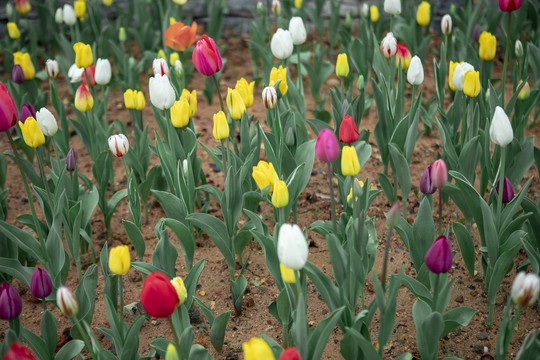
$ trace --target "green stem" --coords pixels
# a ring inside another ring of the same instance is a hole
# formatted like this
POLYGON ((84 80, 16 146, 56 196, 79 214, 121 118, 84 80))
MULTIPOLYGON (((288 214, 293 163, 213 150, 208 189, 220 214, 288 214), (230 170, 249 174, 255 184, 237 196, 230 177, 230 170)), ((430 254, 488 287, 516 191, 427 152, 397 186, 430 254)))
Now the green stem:
MULTIPOLYGON (((500 219, 502 207, 502 202, 504 182, 505 173, 506 151, 505 147, 499 147, 501 152, 500 166, 499 177, 498 179, 499 183, 499 188, 497 200, 497 227, 501 226, 500 225, 501 219, 500 219)), ((497 182, 495 182, 494 185, 496 187, 497 182)))
POLYGON ((503 65, 502 86, 502 106, 504 109, 505 99, 505 90, 506 78, 507 64, 509 56, 510 41, 511 25, 512 12, 508 12, 508 23, 507 34, 506 45, 504 61, 503 65))
POLYGON ((224 184, 227 178, 227 161, 226 148, 224 139, 221 139, 222 153, 223 172, 224 174, 224 184))
POLYGON ((439 197, 439 216, 438 216, 439 234, 442 234, 442 205, 443 201, 442 194, 442 189, 438 189, 439 197))
POLYGON ((414 120, 414 116, 413 111, 416 95, 416 90, 417 86, 415 85, 411 85, 411 102, 410 113, 408 121, 409 127, 411 126, 411 125, 414 120))
POLYGON ((178 344, 179 344, 179 339, 174 327, 172 320, 172 315, 168 317, 168 322, 171 328, 175 339, 175 343, 178 344))
POLYGON ((45 298, 40 299, 42 300, 43 310, 46 311, 47 309, 47 303, 45 299, 45 298))
POLYGON ((119 308, 119 316, 121 321, 123 322, 124 316, 124 300, 123 287, 124 289, 123 283, 123 279, 122 275, 118 275, 119 277, 118 285, 119 297, 119 303, 120 301, 119 308))
POLYGON ((383 264, 382 277, 382 284, 384 290, 385 288, 387 273, 387 267, 389 252, 390 243, 392 232, 392 228, 390 228, 387 233, 386 244, 385 248, 383 264))
POLYGON ((121 157, 122 161, 126 176, 126 180, 129 180, 129 170, 125 161, 124 157, 123 156, 121 157))
POLYGON ((47 178, 45 171, 44 160, 43 149, 40 145, 36 150, 37 150, 37 154, 38 164, 40 171, 41 177, 44 184, 45 189, 47 193, 49 204, 52 208, 53 204, 51 194, 48 183, 47 178))
POLYGON ((220 102, 221 110, 226 114, 225 108, 224 106, 222 97, 219 85, 217 81, 217 79, 214 74, 212 77, 214 81, 215 86, 217 90, 218 95, 220 102))
POLYGON ((435 311, 437 311, 437 306, 439 287, 439 282, 440 274, 436 274, 434 289, 433 300, 433 306, 432 310, 435 311))
POLYGON ((82 337, 85 344, 85 346, 90 354, 92 359, 98 359, 95 355, 89 339, 87 334, 83 328, 80 321, 77 320, 76 316, 72 317, 72 322, 74 322, 82 337))
POLYGON ((331 162, 328 162, 327 165, 328 179, 330 192, 331 206, 331 214, 333 230, 334 233, 337 237, 337 231, 336 210, 333 183, 333 171, 331 162))

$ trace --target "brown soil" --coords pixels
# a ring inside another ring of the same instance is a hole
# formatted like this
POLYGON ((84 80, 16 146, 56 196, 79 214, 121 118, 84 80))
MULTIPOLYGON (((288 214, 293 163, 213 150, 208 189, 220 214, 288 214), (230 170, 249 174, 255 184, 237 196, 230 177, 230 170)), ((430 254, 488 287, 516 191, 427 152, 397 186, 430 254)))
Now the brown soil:
MULTIPOLYGON (((453 287, 449 309, 459 306, 469 306, 479 311, 468 326, 459 328, 440 341, 440 357, 457 356, 467 359, 479 359, 485 345, 493 356, 501 317, 515 272, 506 277, 499 291, 493 326, 485 327, 488 310, 488 302, 483 290, 479 251, 476 260, 478 275, 471 279, 458 250, 450 277, 457 279, 453 287)), ((230 318, 225 337, 224 355, 217 355, 211 346, 208 325, 201 311, 201 323, 193 324, 197 343, 203 344, 215 358, 229 358, 241 349, 241 344, 256 335, 264 333, 281 343, 281 326, 268 310, 268 304, 276 298, 278 291, 265 265, 263 251, 254 240, 246 249, 245 256, 251 251, 251 257, 245 274, 249 285, 245 296, 242 316, 230 318)), ((308 235, 312 242, 308 259, 328 274, 332 273, 324 238, 309 229, 310 224, 319 219, 329 219, 328 189, 324 164, 316 160, 309 184, 299 199, 298 224, 308 228, 308 235)), ((195 261, 207 259, 196 294, 218 314, 232 309, 226 264, 221 254, 205 234, 195 254, 195 261)), ((394 358, 407 350, 418 358, 412 309, 416 298, 403 286, 399 293, 394 334, 386 347, 385 358, 394 358)), ((246 39, 232 37, 228 40, 227 60, 221 83, 223 93, 241 77, 251 79, 252 73, 246 39)), ((122 219, 129 219, 128 202, 122 201, 112 220, 113 235, 108 239, 100 211, 96 210, 92 216, 94 244, 98 253, 106 240, 110 246, 130 243, 121 225, 122 219)), ((217 99, 210 106, 203 96, 204 77, 195 72, 189 87, 198 91, 198 112, 194 120, 201 141, 211 147, 217 144, 212 136, 212 117, 219 107, 217 99)), ((443 151, 440 137, 436 129, 431 135, 422 137, 416 146, 411 166, 412 183, 417 187, 423 170, 436 159, 436 154, 443 151)), ((17 167, 10 160, 6 187, 9 191, 9 222, 14 223, 17 215, 30 212, 17 167)), ((524 311, 518 323, 509 351, 510 356, 514 357, 528 333, 540 327, 537 305, 524 311)), ((369 209, 368 216, 377 218, 376 226, 379 239, 378 255, 374 270, 380 274, 386 227, 384 216, 390 205, 384 195, 380 194, 369 209)), ((167 321, 147 318, 140 333, 140 354, 146 354, 150 349, 149 343, 157 336, 173 337, 167 321)), ((403 265, 406 274, 416 275, 404 244, 396 234, 391 241, 389 273, 399 272, 403 265)), ((142 226, 146 244, 145 261, 149 262, 157 240, 154 233, 154 226, 165 214, 151 195, 150 221, 142 226)), ((23 304, 22 322, 25 327, 38 332, 41 315, 41 304, 29 293, 22 294, 23 304)), ((312 283, 308 283, 308 321, 316 323, 327 316, 328 310, 312 283)), ((142 276, 133 267, 125 276, 125 304, 137 302, 142 288, 142 276)), ((370 142, 373 147, 373 154, 361 171, 360 178, 368 177, 377 184, 377 173, 383 171, 378 149, 371 134, 370 142)), ((112 92, 108 108, 109 118, 129 122, 129 112, 123 107, 123 94, 117 89, 112 92)), ((96 298, 96 306, 92 327, 109 327, 103 297, 101 267, 96 298)), ((73 136, 70 144, 77 151, 80 171, 91 178, 91 159, 78 138, 73 136)), ((208 183, 223 188, 223 174, 213 170, 211 160, 201 147, 198 153, 202 158, 208 183)), ((328 342, 323 359, 339 359, 339 342, 342 337, 341 331, 336 327, 328 342)), ((67 341, 66 335, 71 323, 50 303, 49 307, 59 320, 59 344, 67 341)), ((434 93, 433 68, 430 61, 425 64, 424 101, 434 93)), ((259 95, 262 89, 260 85, 255 91, 255 104, 247 111, 264 124, 265 112, 259 95)), ((408 205, 408 220, 411 224, 419 207, 420 196, 414 190, 410 195, 408 205)), ((448 224, 461 214, 458 208, 451 202, 443 209, 444 223, 448 224)), ((373 106, 362 120, 361 127, 373 131, 378 120, 373 106)), ((150 128, 157 128, 151 112, 146 79, 143 83, 147 101, 143 119, 150 122, 150 128)), ((115 188, 125 187, 125 176, 120 159, 114 159, 117 168, 115 188)), ((64 79, 58 79, 60 94, 67 104, 73 101, 64 79)), ((272 207, 262 205, 262 211, 267 225, 273 229, 272 207)), ((183 277, 187 275, 179 247, 176 243, 178 249, 177 274, 183 277)), ((365 287, 367 303, 374 297, 373 286, 369 275, 365 287)), ((74 289, 77 283, 76 272, 72 270, 66 285, 74 289)), ((537 177, 530 188, 536 202, 540 190, 537 177)), ((109 349, 112 345, 96 330, 103 347, 109 349)), ((527 258, 522 251, 516 258, 515 268, 527 258)), ((308 118, 314 106, 312 98, 307 96, 308 118)), ((526 130, 538 140, 540 129, 536 128, 526 130)), ((372 334, 375 342, 378 323, 375 319, 372 325, 372 334)), ((7 324, 3 321, 0 325, 0 340, 4 335, 7 324)), ((473 234, 477 251, 480 243, 478 233, 475 229, 473 234)), ((3 140, 0 144, 2 152, 7 150, 7 141, 3 140)), ((526 178, 538 175, 534 168, 529 171, 526 178)), ((332 77, 325 86, 326 91, 336 79, 332 77)), ((458 249, 456 239, 451 237, 452 247, 458 249)), ((68 117, 75 117, 67 105, 68 117)), ((157 156, 153 156, 151 164, 158 163, 157 156)), ((220 209, 213 207, 210 212, 216 214, 220 209)), ((134 319, 127 315, 125 320, 129 323, 134 319)), ((132 249, 131 258, 136 260, 136 254, 132 249)), ((290 75, 295 78, 294 69, 290 75)))

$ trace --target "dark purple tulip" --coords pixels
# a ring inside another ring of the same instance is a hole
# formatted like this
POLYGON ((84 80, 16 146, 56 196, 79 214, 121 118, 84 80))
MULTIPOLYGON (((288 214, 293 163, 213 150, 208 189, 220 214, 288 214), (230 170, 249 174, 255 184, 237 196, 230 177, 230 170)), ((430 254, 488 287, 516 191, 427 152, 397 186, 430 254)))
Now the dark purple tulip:
POLYGON ((73 148, 70 148, 70 149, 66 157, 65 163, 66 165, 66 169, 71 172, 75 170, 77 162, 77 155, 73 148))
POLYGON ((420 191, 424 194, 433 194, 437 190, 432 181, 431 175, 431 171, 432 167, 431 164, 424 172, 421 177, 420 182, 420 191))
POLYGON ((452 265, 452 252, 449 240, 443 235, 440 235, 435 241, 427 252, 425 256, 425 262, 430 271, 436 274, 445 273, 449 271, 452 265))
MULTIPOLYGON (((514 191, 511 182, 505 175, 503 183, 503 187, 502 202, 505 203, 509 203, 514 197, 514 191)), ((496 186, 497 195, 499 192, 499 184, 500 180, 498 180, 496 186)))
POLYGON ((20 66, 22 65, 16 65, 13 67, 12 74, 12 80, 16 83, 23 83, 25 80, 25 75, 22 67, 20 66))
POLYGON ((326 162, 331 162, 335 160, 339 155, 339 146, 335 134, 329 129, 323 129, 319 134, 315 146, 315 152, 317 156, 321 161, 326 162))
POLYGON ((49 275, 44 269, 40 268, 36 268, 32 276, 30 286, 30 290, 34 297, 39 298, 45 298, 51 294, 52 290, 52 282, 49 275))
POLYGON ((480 33, 480 28, 478 24, 476 24, 473 30, 472 36, 474 40, 475 41, 477 42, 479 40, 481 32, 480 33))
POLYGON ((22 302, 20 296, 16 290, 7 282, 3 282, 0 286, 0 319, 5 320, 11 320, 19 316, 22 310, 22 302))
POLYGON ((20 116, 20 121, 24 124, 27 118, 30 117, 36 118, 36 112, 32 105, 29 103, 27 104, 23 104, 21 109, 20 116))

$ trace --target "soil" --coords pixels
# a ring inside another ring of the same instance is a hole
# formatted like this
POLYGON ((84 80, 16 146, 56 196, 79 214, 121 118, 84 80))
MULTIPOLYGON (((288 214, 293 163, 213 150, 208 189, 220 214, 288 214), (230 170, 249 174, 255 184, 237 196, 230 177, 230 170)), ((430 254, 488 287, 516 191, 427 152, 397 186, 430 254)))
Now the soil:
MULTIPOLYGON (((458 250, 454 259, 454 265, 450 272, 450 278, 456 278, 448 309, 460 306, 469 306, 479 311, 467 327, 460 327, 440 341, 440 357, 457 356, 466 359, 479 359, 485 348, 489 354, 494 355, 497 334, 502 314, 516 271, 512 271, 504 280, 498 295, 493 327, 485 327, 489 303, 483 289, 483 281, 480 267, 479 238, 477 230, 473 230, 478 274, 473 279, 468 273, 458 250)), ((266 267, 262 250, 255 240, 246 247, 244 255, 252 253, 245 274, 249 283, 241 316, 231 316, 226 332, 223 354, 218 356, 210 343, 209 327, 201 311, 198 322, 192 319, 196 337, 195 342, 205 346, 216 359, 242 359, 241 344, 257 334, 266 334, 281 343, 281 326, 268 310, 268 304, 277 298, 278 290, 266 267)), ((310 224, 319 219, 329 219, 329 194, 325 164, 316 159, 309 184, 299 199, 298 225, 308 228, 308 235, 311 242, 309 260, 331 276, 331 271, 325 239, 309 229, 310 224)), ((218 314, 232 309, 227 267, 222 255, 205 233, 195 253, 195 262, 201 259, 207 260, 195 294, 218 314)), ((384 358, 391 359, 409 350, 418 359, 412 309, 416 298, 403 286, 399 292, 394 333, 386 347, 384 358)), ((421 197, 417 190, 421 174, 442 150, 441 140, 436 128, 430 135, 423 136, 416 145, 410 170, 415 191, 411 192, 408 203, 408 222, 414 221, 421 197)), ((241 77, 251 79, 252 75, 246 38, 231 36, 227 39, 226 63, 221 83, 222 94, 241 77)), ((110 247, 122 244, 131 245, 121 225, 122 220, 130 218, 127 202, 122 201, 112 219, 112 236, 108 238, 98 206, 92 217, 94 245, 98 254, 106 241, 110 247)), ((212 135, 212 115, 218 111, 219 103, 216 97, 211 105, 202 97, 205 77, 195 72, 188 88, 198 90, 198 112, 193 119, 202 142, 212 148, 217 144, 212 135)), ((16 224, 15 217, 30 211, 17 166, 10 160, 6 187, 9 191, 9 213, 8 222, 16 224)), ((369 208, 368 217, 376 217, 376 227, 379 240, 378 254, 374 269, 380 275, 386 230, 385 215, 391 205, 381 193, 369 208)), ((514 358, 527 334, 540 327, 537 304, 524 311, 519 320, 509 351, 509 357, 514 358)), ((149 343, 157 336, 174 338, 167 321, 147 318, 140 333, 140 354, 147 354, 150 349, 149 343)), ((398 273, 403 266, 406 274, 416 276, 404 243, 395 232, 391 242, 389 273, 398 273)), ((153 227, 165 214, 151 195, 149 222, 143 225, 143 234, 146 241, 146 250, 144 261, 151 262, 152 252, 157 242, 153 227)), ((42 312, 40 303, 28 291, 22 294, 23 303, 22 324, 31 330, 38 332, 42 312)), ((308 322, 315 324, 328 315, 328 310, 312 283, 308 281, 308 322)), ((142 288, 142 276, 132 267, 125 276, 125 304, 137 302, 142 288)), ((372 156, 361 170, 360 178, 371 178, 377 188, 377 173, 384 171, 374 138, 371 134, 369 141, 373 148, 372 156)), ((113 89, 108 107, 109 118, 130 123, 129 111, 124 108, 122 92, 118 89, 113 89)), ((96 305, 92 328, 109 327, 103 297, 103 282, 100 265, 96 305)), ((90 156, 77 137, 71 137, 71 146, 77 151, 79 171, 92 178, 90 156)), ((210 158, 201 147, 198 153, 202 158, 208 183, 223 188, 223 173, 215 171, 210 158)), ((336 327, 329 340, 322 359, 340 359, 339 344, 343 333, 336 327)), ((49 308, 59 320, 59 345, 65 343, 71 323, 50 303, 49 308)), ((435 92, 432 65, 428 62, 424 65, 425 75, 423 95, 425 101, 435 92)), ((262 89, 260 84, 255 91, 255 103, 247 112, 264 123, 265 111, 260 96, 262 89)), ((462 214, 450 200, 443 210, 444 224, 448 224, 462 214)), ((377 121, 374 105, 361 121, 361 128, 369 130, 372 134, 377 121)), ((524 179, 535 176, 529 194, 536 202, 540 190, 537 171, 533 166, 524 179)), ((150 123, 150 128, 157 128, 148 97, 147 80, 143 80, 147 100, 143 118, 150 123)), ((116 170, 115 187, 125 187, 126 180, 120 159, 113 159, 116 170)), ((73 101, 65 78, 58 79, 60 94, 67 104, 73 101)), ((178 249, 177 275, 183 277, 187 274, 178 242, 174 241, 178 249)), ((263 205, 262 212, 269 228, 273 229, 272 207, 263 205)), ((375 297, 370 275, 365 285, 366 303, 375 297)), ((526 129, 529 136, 535 136, 535 146, 540 146, 538 126, 526 129)), ((66 285, 74 290, 77 284, 76 272, 72 270, 66 285)), ((527 259, 525 253, 521 251, 516 258, 514 270, 527 259)), ((111 349, 111 344, 95 329, 103 348, 111 349)), ((314 107, 313 99, 306 96, 308 118, 314 107)), ((333 75, 325 85, 324 90, 328 90, 338 80, 333 75)), ((372 338, 376 341, 376 332, 379 324, 376 318, 372 325, 372 338)), ((0 341, 7 327, 6 322, 0 322, 0 341)), ((3 136, 0 148, 4 153, 9 146, 3 136)), ((459 248, 453 235, 450 240, 455 251, 459 248)), ((70 108, 66 105, 67 117, 75 117, 70 108)), ((220 213, 215 204, 209 211, 214 214, 220 213)), ((126 314, 125 322, 130 323, 135 317, 126 314)), ((293 80, 296 76, 292 66, 289 73, 293 80)), ((501 73, 500 58, 495 69, 501 73)), ((159 162, 157 156, 152 156, 152 164, 159 162)), ((131 249, 131 259, 136 259, 135 251, 131 249)), ((407 100, 411 97, 408 89, 407 100)), ((24 292, 25 286, 19 288, 24 292)))

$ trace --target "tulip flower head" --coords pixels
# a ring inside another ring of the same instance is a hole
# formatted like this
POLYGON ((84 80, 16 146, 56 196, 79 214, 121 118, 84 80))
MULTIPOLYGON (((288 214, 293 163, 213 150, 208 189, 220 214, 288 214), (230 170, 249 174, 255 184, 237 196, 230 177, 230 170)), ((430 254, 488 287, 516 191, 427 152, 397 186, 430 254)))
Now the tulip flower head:
POLYGON ((149 315, 155 318, 167 318, 174 312, 179 303, 178 293, 165 274, 158 272, 153 272, 147 276, 143 284, 143 288, 140 296, 143 307, 149 315))
POLYGON ((293 49, 293 40, 289 31, 279 28, 276 32, 272 37, 271 42, 271 49, 273 56, 277 58, 282 60, 286 59, 292 55, 293 49))
POLYGON ((511 297, 514 303, 519 306, 523 308, 533 305, 537 301, 540 291, 540 278, 536 274, 532 273, 519 272, 514 281, 511 290, 511 297))
POLYGON ((252 175, 259 189, 263 189, 270 185, 269 193, 272 193, 274 189, 274 185, 280 180, 274 168, 272 163, 268 163, 262 160, 258 162, 257 166, 253 167, 252 175))
POLYGON ((420 180, 420 191, 424 194, 431 194, 435 193, 437 189, 433 183, 432 180, 431 175, 432 165, 429 165, 423 173, 420 180))
POLYGON ((450 15, 448 14, 447 14, 443 16, 441 20, 441 30, 442 34, 447 35, 451 33, 452 29, 452 19, 450 15))
POLYGON ((269 345, 262 339, 257 337, 253 337, 247 342, 243 344, 244 360, 275 360, 273 353, 269 345))
POLYGON ((416 18, 417 22, 420 26, 428 26, 430 21, 430 9, 431 11, 430 3, 426 1, 423 1, 419 6, 417 12, 416 18))
POLYGON ((287 283, 294 284, 296 283, 295 275, 295 271, 292 269, 288 268, 282 264, 280 264, 280 273, 283 280, 284 281, 287 283))
POLYGON ((69 4, 65 4, 63 8, 63 20, 65 24, 69 26, 73 26, 76 22, 77 20, 74 8, 70 5, 69 4))
POLYGON ((480 35, 480 27, 477 23, 473 29, 472 37, 474 41, 479 41, 480 35))
POLYGON ((236 82, 235 91, 236 89, 241 96, 246 108, 250 108, 253 104, 254 100, 253 91, 255 82, 253 81, 249 83, 247 81, 245 78, 242 78, 236 82))
POLYGON ((169 76, 169 68, 167 62, 164 58, 159 57, 154 59, 153 64, 153 69, 154 75, 169 76))
POLYGON ((52 283, 51 279, 46 270, 40 268, 36 268, 33 273, 31 279, 30 286, 30 290, 33 296, 41 299, 45 298, 51 294, 52 290, 52 283))
POLYGON ((100 85, 102 86, 106 85, 110 82, 112 73, 111 72, 111 65, 108 59, 98 59, 96 63, 95 72, 95 82, 100 85))
POLYGON ((102 1, 105 6, 111 6, 113 2, 113 0, 104 0, 102 1))
POLYGON ((76 298, 69 288, 65 287, 66 286, 62 286, 58 288, 56 296, 58 306, 60 310, 64 315, 68 317, 72 317, 76 316, 79 310, 78 302, 76 298))
POLYGON ((295 8, 300 9, 302 5, 303 1, 304 0, 294 0, 294 4, 295 8))
POLYGON ((177 52, 172 52, 169 57, 169 62, 171 66, 175 66, 176 61, 179 61, 179 53, 177 52))
POLYGON ((121 245, 115 247, 110 250, 109 257, 109 268, 112 273, 118 275, 123 275, 127 273, 130 267, 131 263, 129 248, 125 245, 121 245))
POLYGON ((263 89, 262 96, 263 102, 266 108, 269 109, 273 109, 277 104, 277 94, 276 90, 274 86, 268 86, 263 89))
POLYGON ((272 68, 270 75, 269 82, 269 86, 273 86, 277 84, 279 80, 279 90, 281 94, 278 94, 278 98, 282 97, 283 95, 284 97, 287 92, 288 88, 287 81, 287 68, 283 68, 280 64, 279 68, 272 68))
POLYGON ((58 24, 62 24, 64 20, 63 13, 63 12, 62 8, 57 8, 55 12, 55 22, 58 24))
POLYGON ((371 5, 370 10, 370 19, 372 23, 374 23, 378 21, 380 17, 379 10, 377 6, 375 5, 371 5))
POLYGON ((72 148, 70 148, 66 157, 65 162, 66 166, 66 170, 70 171, 71 172, 75 170, 77 162, 77 155, 74 149, 72 148))
POLYGON ((25 80, 29 80, 34 79, 35 75, 35 68, 28 53, 16 52, 13 54, 14 58, 14 65, 20 65, 22 68, 24 72, 25 78, 25 80))
POLYGON ((36 112, 33 106, 29 103, 27 104, 23 104, 21 108, 20 117, 20 121, 24 123, 30 117, 36 117, 36 112))
POLYGON ((5 320, 12 320, 19 316, 22 310, 22 301, 17 291, 9 283, 4 281, 0 286, 0 319, 5 320))
POLYGON ((338 55, 336 65, 336 75, 339 77, 346 77, 349 73, 349 67, 346 53, 342 53, 338 55))
POLYGON ((222 67, 222 59, 216 44, 215 44, 214 40, 206 35, 202 35, 197 41, 194 48, 192 58, 193 63, 196 69, 202 74, 207 76, 211 76, 220 71, 222 67))
POLYGON ((523 0, 499 0, 498 2, 500 10, 505 12, 509 12, 517 10, 521 7, 522 3, 523 0))
POLYGON ((83 69, 82 76, 81 80, 86 83, 90 86, 94 86, 96 85, 95 78, 95 71, 96 69, 94 65, 90 65, 87 69, 83 69))
MULTIPOLYGON (((514 197, 514 191, 511 183, 507 176, 504 177, 503 186, 502 203, 509 203, 514 197)), ((496 186, 496 191, 498 195, 499 192, 500 178, 499 180, 498 178, 496 186)))
POLYGON ((342 150, 341 164, 342 174, 345 176, 357 176, 360 170, 360 166, 356 150, 353 146, 344 146, 342 150))
POLYGON ((192 118, 197 112, 197 94, 196 90, 192 90, 190 93, 188 89, 183 89, 182 93, 180 97, 180 100, 184 100, 188 102, 190 110, 189 113, 189 118, 192 118))
POLYGON ((20 37, 20 32, 16 23, 12 22, 8 22, 7 25, 8 36, 12 39, 19 39, 20 37))
POLYGON ((450 61, 449 66, 449 74, 448 76, 449 86, 452 91, 456 91, 457 90, 454 85, 453 82, 453 77, 456 67, 462 63, 450 61))
POLYGON ((284 207, 288 205, 289 197, 289 195, 286 183, 282 180, 281 180, 274 182, 272 197, 272 203, 275 208, 280 208, 284 207))
POLYGON ((36 113, 36 120, 41 130, 45 136, 54 136, 58 130, 57 122, 54 116, 47 108, 43 107, 38 111, 36 113))
POLYGON ((165 45, 171 48, 176 51, 184 51, 195 43, 197 31, 197 23, 193 20, 191 27, 181 22, 177 22, 170 25, 167 29, 164 34, 165 41, 165 45))
POLYGON ((474 67, 470 64, 465 62, 464 62, 457 64, 454 69, 452 76, 452 83, 455 89, 461 91, 463 91, 464 83, 464 77, 466 72, 469 71, 474 71, 474 67))
POLYGON ((46 72, 49 78, 51 79, 55 79, 57 76, 59 72, 59 66, 57 61, 56 60, 48 59, 45 66, 46 72))
POLYGON ((430 248, 426 253, 424 260, 429 270, 435 274, 446 273, 451 269, 453 256, 449 240, 443 235, 440 235, 435 241, 430 248))
POLYGON ((177 351, 176 345, 172 343, 169 343, 167 347, 167 350, 165 356, 165 360, 179 360, 180 358, 177 351))
POLYGON ((120 27, 119 31, 118 36, 119 41, 123 43, 124 42, 127 40, 127 35, 124 27, 120 27))
POLYGON ((360 10, 360 14, 364 17, 367 18, 370 14, 370 8, 368 4, 364 2, 361 6, 360 10))
POLYGON ((397 41, 392 32, 388 32, 381 42, 381 51, 383 54, 387 59, 392 57, 396 54, 397 48, 397 41))
POLYGON ((401 62, 401 69, 404 70, 408 69, 409 66, 411 61, 411 56, 410 52, 407 47, 404 43, 398 43, 396 53, 397 57, 396 62, 396 66, 399 67, 399 63, 401 62))
MULTIPOLYGON (((117 135, 113 135, 109 137, 108 142, 109 148, 112 153, 117 157, 122 157, 128 152, 129 148, 129 142, 127 138, 124 134, 119 134, 117 135)), ((121 253, 125 255, 125 248, 123 253, 121 253)), ((121 252, 118 249, 117 252, 121 252)))
POLYGON ((281 13, 281 4, 279 0, 273 0, 272 3, 272 11, 273 13, 276 17, 280 15, 281 13))
POLYGON ((228 111, 232 119, 236 120, 240 120, 246 110, 246 107, 243 100, 241 95, 236 89, 232 89, 228 88, 228 92, 227 95, 226 100, 228 111))
POLYGON ((13 342, 7 351, 2 358, 2 360, 38 360, 38 359, 29 348, 25 346, 18 342, 13 342))
POLYGON ((415 85, 417 86, 422 84, 424 79, 424 72, 421 60, 418 56, 414 56, 411 61, 410 65, 407 72, 407 80, 411 85, 415 85))
POLYGON ((339 132, 339 136, 340 142, 344 143, 349 144, 353 143, 357 141, 359 137, 359 131, 357 126, 354 120, 351 116, 347 114, 344 117, 340 125, 339 132))
POLYGON ((467 71, 464 76, 464 83, 463 90, 464 94, 470 97, 475 97, 480 93, 481 87, 479 73, 478 71, 467 71))
POLYGON ((288 29, 294 45, 299 45, 303 44, 306 40, 307 36, 305 26, 303 21, 301 17, 292 17, 289 23, 289 29, 288 29))
MULTIPOLYGON (((530 86, 528 82, 525 82, 519 93, 517 98, 520 100, 525 100, 529 98, 530 96, 530 86)), ((519 82, 517 88, 519 88, 523 82, 523 80, 519 80, 521 81, 519 82)))
POLYGON ((522 57, 524 55, 524 51, 522 42, 518 39, 515 43, 515 55, 518 57, 522 57))
POLYGON ((222 140, 228 138, 229 134, 229 126, 224 112, 222 111, 217 112, 219 113, 214 114, 213 118, 214 122, 213 127, 213 135, 216 140, 222 140))
POLYGON ((288 348, 284 350, 279 359, 280 360, 302 360, 301 357, 296 348, 292 347, 293 348, 288 348))
POLYGON ((177 305, 180 305, 186 301, 187 297, 187 291, 183 281, 181 277, 176 277, 171 280, 171 283, 177 293, 179 300, 179 304, 177 305))
POLYGON ((14 126, 17 122, 18 112, 13 99, 10 93, 4 84, 0 82, 0 132, 4 132, 8 130, 14 126))
POLYGON ((90 92, 86 83, 83 81, 76 91, 75 100, 75 107, 81 112, 86 112, 92 109, 94 102, 93 96, 90 92))
POLYGON ((397 202, 392 205, 387 215, 387 226, 391 229, 395 228, 398 224, 401 217, 400 209, 400 205, 397 202))
POLYGON ((306 264, 308 256, 308 243, 302 231, 298 225, 294 224, 286 224, 281 225, 279 231, 277 249, 279 261, 286 267, 295 270, 301 270, 306 264))
POLYGON ((73 83, 79 82, 83 80, 82 79, 84 72, 84 68, 80 68, 75 64, 74 64, 69 68, 68 73, 68 77, 70 78, 70 82, 73 83))
POLYGON ((397 15, 401 13, 401 0, 385 0, 384 3, 384 11, 389 14, 392 15, 397 15))
POLYGON ((30 0, 16 0, 16 7, 17 11, 21 14, 25 14, 31 11, 31 5, 29 1, 30 0))
POLYGON ((496 47, 497 43, 496 38, 491 33, 483 31, 479 38, 479 57, 485 61, 490 61, 494 59, 496 51, 496 47))
POLYGON ((324 162, 331 162, 335 160, 339 155, 339 146, 334 132, 327 128, 320 131, 315 146, 315 153, 318 158, 324 162))
POLYGON ((448 177, 448 172, 447 167, 443 159, 437 159, 431 167, 431 180, 434 186, 438 189, 442 189, 446 185, 448 177))
POLYGON ((124 92, 124 103, 126 108, 129 109, 135 109, 137 104, 137 90, 136 90, 129 89, 124 92))
POLYGON ((20 84, 24 82, 25 80, 25 76, 23 68, 19 65, 14 65, 12 72, 12 80, 16 83, 20 84))
POLYGON ((93 64, 93 60, 92 49, 90 45, 81 42, 77 42, 79 43, 74 44, 73 48, 76 56, 75 63, 79 68, 87 68, 93 64))
POLYGON ((505 147, 512 142, 513 138, 513 130, 510 121, 503 108, 497 106, 494 113, 491 123, 490 128, 490 138, 493 143, 502 147, 505 147))
POLYGON ((35 148, 45 143, 45 139, 44 135, 39 126, 35 118, 30 116, 23 122, 19 120, 19 126, 21 130, 25 143, 30 147, 35 148))
POLYGON ((187 100, 180 99, 174 103, 174 104, 170 109, 171 122, 175 128, 181 128, 186 126, 189 122, 190 108, 189 104, 187 100))
POLYGON ((174 104, 176 96, 175 91, 166 75, 155 74, 154 77, 149 78, 149 84, 150 100, 153 106, 161 110, 165 110, 170 108, 174 104))

